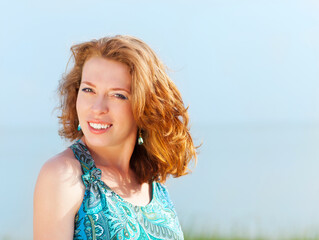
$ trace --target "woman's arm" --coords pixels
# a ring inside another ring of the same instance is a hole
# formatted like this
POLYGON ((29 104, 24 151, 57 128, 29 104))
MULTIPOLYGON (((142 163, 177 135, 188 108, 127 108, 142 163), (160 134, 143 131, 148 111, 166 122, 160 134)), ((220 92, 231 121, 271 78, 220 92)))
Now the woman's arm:
POLYGON ((79 162, 74 158, 71 150, 68 149, 46 162, 43 166, 39 174, 36 185, 34 195, 34 209, 33 224, 34 240, 57 240, 69 240, 73 239, 74 227, 74 218, 82 202, 84 193, 84 188, 81 179, 81 167, 79 162))

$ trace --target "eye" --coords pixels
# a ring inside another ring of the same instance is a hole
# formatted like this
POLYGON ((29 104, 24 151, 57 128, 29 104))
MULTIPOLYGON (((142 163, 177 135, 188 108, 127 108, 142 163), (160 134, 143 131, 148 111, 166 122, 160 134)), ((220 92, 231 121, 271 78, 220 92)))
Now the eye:
POLYGON ((82 91, 85 92, 92 92, 94 91, 90 88, 83 88, 82 91))
POLYGON ((125 100, 129 99, 128 98, 122 94, 117 93, 113 95, 116 97, 124 100, 125 100))

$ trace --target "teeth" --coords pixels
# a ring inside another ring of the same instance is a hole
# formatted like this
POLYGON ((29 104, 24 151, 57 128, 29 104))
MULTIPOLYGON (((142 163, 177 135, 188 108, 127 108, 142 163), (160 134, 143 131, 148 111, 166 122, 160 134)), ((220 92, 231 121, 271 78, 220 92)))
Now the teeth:
POLYGON ((92 128, 100 130, 98 129, 106 129, 110 127, 112 125, 106 125, 102 124, 98 123, 100 124, 96 123, 93 123, 89 122, 89 124, 92 128))

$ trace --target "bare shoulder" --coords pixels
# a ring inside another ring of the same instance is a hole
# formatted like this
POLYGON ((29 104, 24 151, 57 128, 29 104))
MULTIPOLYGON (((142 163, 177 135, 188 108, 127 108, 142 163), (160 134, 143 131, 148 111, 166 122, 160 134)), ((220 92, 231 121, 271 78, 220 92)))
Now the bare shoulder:
POLYGON ((66 180, 70 178, 77 178, 82 175, 81 166, 79 162, 79 161, 75 159, 74 155, 71 149, 68 148, 62 152, 54 156, 45 162, 41 169, 40 174, 42 173, 51 175, 51 174, 56 178, 63 178, 59 180, 66 180))
POLYGON ((47 192, 51 191, 55 191, 54 193, 57 197, 61 194, 63 194, 65 198, 65 194, 70 195, 66 193, 72 191, 72 195, 69 197, 75 198, 80 197, 84 192, 84 187, 81 181, 82 170, 79 161, 75 158, 71 149, 67 149, 62 152, 54 156, 45 162, 41 169, 37 180, 36 189, 41 188, 47 192))
POLYGON ((69 239, 73 236, 74 224, 74 218, 81 205, 83 198, 85 189, 81 179, 82 172, 80 163, 74 156, 71 149, 66 149, 66 150, 58 154, 45 162, 40 171, 35 188, 34 195, 34 239, 43 239, 44 236, 52 236, 52 239, 69 239), (62 232, 63 236, 58 235, 62 232), (46 226, 52 226, 49 228, 46 226))

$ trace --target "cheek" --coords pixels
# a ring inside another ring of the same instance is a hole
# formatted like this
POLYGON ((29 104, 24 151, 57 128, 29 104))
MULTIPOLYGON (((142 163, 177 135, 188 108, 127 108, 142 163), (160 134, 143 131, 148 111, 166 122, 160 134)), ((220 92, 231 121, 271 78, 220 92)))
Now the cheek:
POLYGON ((127 115, 129 118, 134 120, 133 113, 131 106, 127 107, 126 111, 127 115))
POLYGON ((130 122, 131 124, 132 125, 136 125, 132 110, 131 106, 130 105, 126 105, 128 106, 125 106, 118 112, 119 116, 123 115, 123 121, 130 122))
POLYGON ((80 117, 82 112, 83 112, 84 105, 82 104, 86 101, 83 101, 83 97, 82 99, 81 94, 78 94, 76 102, 76 109, 78 117, 80 117))
POLYGON ((131 126, 133 129, 137 128, 137 125, 133 115, 133 113, 131 109, 128 111, 128 115, 127 115, 129 120, 131 124, 131 126))

